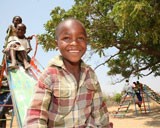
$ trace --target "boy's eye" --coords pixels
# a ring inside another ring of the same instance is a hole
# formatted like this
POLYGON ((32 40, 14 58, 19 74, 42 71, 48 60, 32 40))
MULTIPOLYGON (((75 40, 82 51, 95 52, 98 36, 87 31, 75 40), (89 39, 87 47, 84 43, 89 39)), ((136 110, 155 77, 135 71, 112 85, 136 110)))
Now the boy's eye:
POLYGON ((83 42, 87 39, 84 37, 79 37, 78 36, 77 41, 82 42, 83 42))
POLYGON ((64 37, 62 40, 66 42, 68 42, 72 40, 68 37, 64 37))
POLYGON ((65 36, 67 37, 63 37, 62 40, 67 43, 70 43, 74 41, 78 42, 82 42, 86 41, 86 38, 84 37, 78 37, 75 39, 70 38, 72 37, 65 36))

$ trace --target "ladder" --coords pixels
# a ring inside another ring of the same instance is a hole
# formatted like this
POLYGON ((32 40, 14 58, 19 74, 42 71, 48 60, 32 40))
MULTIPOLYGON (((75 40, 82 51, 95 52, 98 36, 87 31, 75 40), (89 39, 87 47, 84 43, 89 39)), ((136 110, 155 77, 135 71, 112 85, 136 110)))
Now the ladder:
POLYGON ((132 103, 133 99, 132 95, 131 97, 127 92, 125 95, 123 95, 119 106, 118 109, 114 115, 114 117, 124 117, 126 113, 127 113, 131 103, 132 103))
POLYGON ((6 77, 5 79, 4 74, 6 71, 6 62, 5 60, 6 58, 4 54, 1 66, 0 75, 0 127, 4 127, 5 128, 6 126, 7 120, 10 120, 10 128, 12 128, 12 125, 14 116, 14 112, 12 110, 13 108, 11 96, 8 83, 8 78, 6 77), (6 112, 9 116, 9 118, 6 117, 6 112), (8 111, 12 111, 12 114, 8 114, 11 113, 8 111))

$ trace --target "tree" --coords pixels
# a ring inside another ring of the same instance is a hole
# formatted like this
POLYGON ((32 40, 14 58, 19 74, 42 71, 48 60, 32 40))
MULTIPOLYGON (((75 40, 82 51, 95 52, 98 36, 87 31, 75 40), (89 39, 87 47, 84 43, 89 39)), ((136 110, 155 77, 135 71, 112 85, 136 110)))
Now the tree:
POLYGON ((123 80, 132 76, 136 76, 141 77, 153 74, 156 76, 160 76, 160 28, 159 30, 160 22, 160 0, 75 0, 75 3, 70 10, 65 11, 59 7, 53 9, 50 14, 51 18, 44 26, 47 33, 39 35, 39 40, 43 47, 46 51, 55 49, 54 37, 55 33, 55 29, 58 23, 62 20, 69 17, 74 17, 78 19, 83 22, 87 30, 89 37, 89 44, 94 52, 98 53, 100 57, 105 57, 106 59, 103 63, 99 64, 95 69, 102 65, 105 65, 109 67, 108 75, 116 76, 121 74, 123 80), (109 49, 113 49, 111 53, 110 51, 110 55, 106 54, 109 49))
POLYGON ((122 96, 120 93, 116 93, 115 95, 114 93, 113 100, 114 101, 119 104, 121 100, 122 96))

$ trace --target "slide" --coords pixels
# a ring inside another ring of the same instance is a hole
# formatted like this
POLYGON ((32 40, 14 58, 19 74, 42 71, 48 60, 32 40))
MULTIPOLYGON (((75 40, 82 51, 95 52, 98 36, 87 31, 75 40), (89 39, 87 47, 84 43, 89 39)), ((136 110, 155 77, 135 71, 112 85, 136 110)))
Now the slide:
POLYGON ((24 119, 26 115, 26 111, 30 103, 31 99, 33 95, 34 87, 38 78, 38 74, 39 75, 33 67, 27 71, 26 72, 22 66, 19 66, 19 68, 15 70, 7 71, 8 73, 8 80, 11 94, 12 98, 13 107, 14 109, 15 115, 17 119, 18 124, 20 128, 22 127, 24 123, 24 119))
POLYGON ((159 104, 160 104, 160 94, 159 94, 152 90, 149 86, 145 85, 143 85, 143 90, 151 99, 155 101, 159 104))

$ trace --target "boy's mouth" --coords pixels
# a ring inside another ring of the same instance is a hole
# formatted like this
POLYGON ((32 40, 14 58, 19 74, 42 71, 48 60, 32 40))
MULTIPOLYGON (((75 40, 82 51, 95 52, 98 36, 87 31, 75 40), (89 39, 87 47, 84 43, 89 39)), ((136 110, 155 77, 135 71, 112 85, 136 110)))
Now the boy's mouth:
POLYGON ((77 50, 69 50, 70 53, 79 53, 81 51, 77 50))

